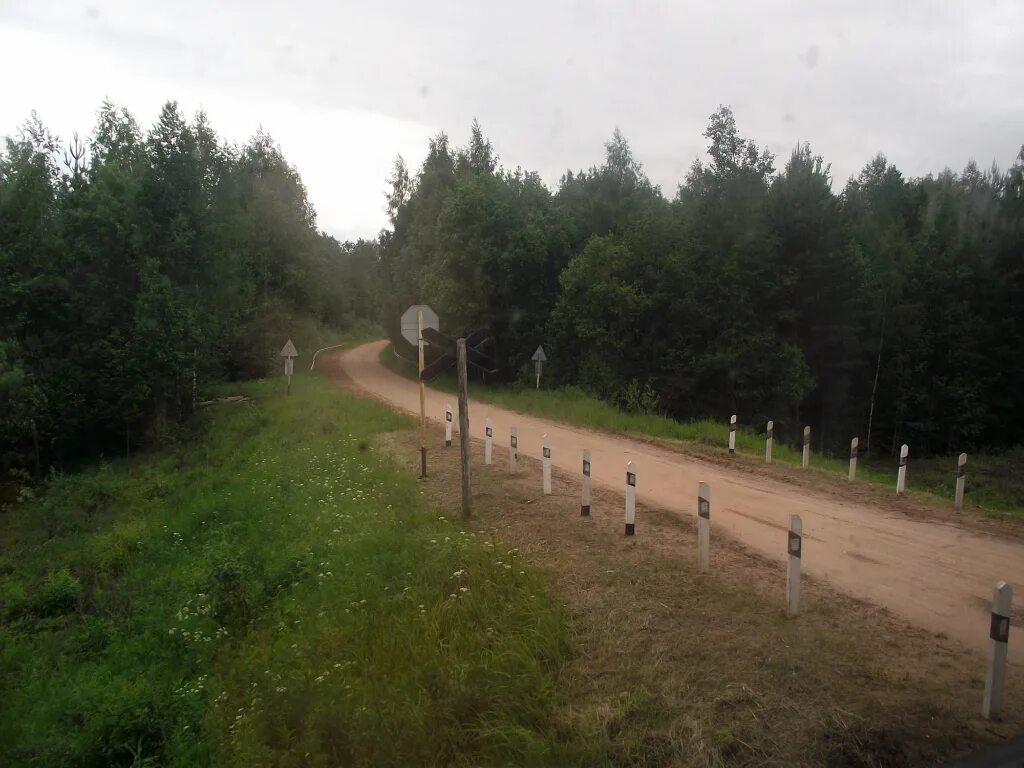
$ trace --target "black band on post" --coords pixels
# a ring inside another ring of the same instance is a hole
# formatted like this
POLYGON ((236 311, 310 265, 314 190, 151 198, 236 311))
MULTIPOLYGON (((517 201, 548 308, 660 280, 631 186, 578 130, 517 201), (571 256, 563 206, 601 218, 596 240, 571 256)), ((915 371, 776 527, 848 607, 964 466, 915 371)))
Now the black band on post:
POLYGON ((1008 643, 1008 638, 1010 621, 1009 617, 998 614, 994 612, 991 615, 990 638, 997 642, 1008 643))
POLYGON ((625 536, 631 536, 635 535, 635 524, 631 523, 625 523, 625 536))
POLYGON ((590 505, 588 504, 586 505, 581 505, 581 516, 590 516, 590 505))
POLYGON ((698 504, 698 516, 706 519, 710 519, 710 502, 705 499, 699 499, 698 504))
POLYGON ((788 531, 788 554, 797 558, 801 558, 802 552, 802 536, 792 531, 788 531))

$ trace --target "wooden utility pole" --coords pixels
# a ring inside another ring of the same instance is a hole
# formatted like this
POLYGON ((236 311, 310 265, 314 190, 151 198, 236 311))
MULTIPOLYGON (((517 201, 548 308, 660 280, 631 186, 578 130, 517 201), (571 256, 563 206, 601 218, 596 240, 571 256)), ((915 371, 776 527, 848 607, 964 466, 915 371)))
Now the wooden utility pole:
POLYGON ((470 479, 470 439, 468 405, 468 383, 466 342, 464 338, 459 338, 457 342, 458 398, 459 414, 461 463, 462 508, 464 516, 470 516, 470 496, 471 492, 470 479))
POLYGON ((420 404, 420 438, 421 478, 426 478, 426 426, 425 403, 425 384, 422 378, 425 357, 424 352, 424 343, 423 336, 424 324, 423 309, 417 311, 418 331, 418 369, 420 376, 419 386, 420 404))

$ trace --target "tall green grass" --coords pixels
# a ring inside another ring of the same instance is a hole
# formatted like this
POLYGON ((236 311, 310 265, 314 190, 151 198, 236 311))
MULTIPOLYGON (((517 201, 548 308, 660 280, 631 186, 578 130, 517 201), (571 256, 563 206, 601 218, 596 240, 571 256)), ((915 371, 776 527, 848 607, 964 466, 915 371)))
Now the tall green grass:
POLYGON ((113 463, 55 481, 41 498, 0 513, 4 533, 0 563, 0 764, 99 766, 286 766, 589 763, 571 733, 556 730, 554 673, 568 648, 565 627, 539 581, 516 552, 475 537, 422 502, 417 482, 371 448, 373 434, 410 425, 385 407, 347 395, 315 376, 297 375, 288 398, 279 379, 236 386, 250 401, 211 406, 201 439, 166 452, 113 463))
MULTIPOLYGON (((728 424, 709 420, 679 421, 662 415, 629 413, 573 387, 549 390, 515 386, 474 386, 471 397, 514 411, 561 421, 578 426, 645 437, 679 441, 704 451, 726 453, 728 444, 728 424)), ((1024 448, 1001 455, 973 455, 969 458, 967 499, 971 505, 995 516, 1024 513, 1024 448)), ((930 494, 951 503, 955 488, 956 457, 916 458, 912 457, 908 478, 908 488, 930 494)), ((858 465, 857 481, 895 488, 898 462, 894 460, 866 462, 862 457, 858 465)), ((741 454, 764 457, 765 434, 741 428, 737 431, 736 450, 741 454)), ((814 469, 846 478, 849 466, 848 457, 832 457, 813 451, 811 464, 814 469)), ((380 360, 385 366, 406 377, 415 378, 415 369, 408 361, 396 357, 389 345, 381 351, 380 360)), ((792 466, 802 465, 802 451, 776 440, 773 447, 773 461, 792 466)), ((445 375, 430 385, 446 391, 455 391, 455 380, 445 375)))

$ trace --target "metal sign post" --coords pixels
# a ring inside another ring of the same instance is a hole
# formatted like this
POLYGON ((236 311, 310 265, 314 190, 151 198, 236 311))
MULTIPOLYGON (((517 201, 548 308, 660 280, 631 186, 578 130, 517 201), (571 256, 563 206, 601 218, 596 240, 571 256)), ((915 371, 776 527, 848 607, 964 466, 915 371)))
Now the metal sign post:
POLYGON ((292 375, 293 375, 293 360, 299 355, 291 339, 289 338, 279 354, 285 359, 285 375, 287 379, 287 394, 290 395, 292 375))
POLYGON ((542 365, 547 359, 542 346, 540 344, 531 359, 535 364, 536 384, 536 388, 539 389, 542 367, 542 365))

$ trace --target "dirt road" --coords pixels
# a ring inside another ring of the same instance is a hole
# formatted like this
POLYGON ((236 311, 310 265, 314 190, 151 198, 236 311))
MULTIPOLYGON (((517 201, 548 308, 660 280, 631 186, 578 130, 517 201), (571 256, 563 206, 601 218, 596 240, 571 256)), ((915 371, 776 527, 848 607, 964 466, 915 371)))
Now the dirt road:
MULTIPOLYGON (((802 516, 804 536, 803 570, 848 594, 886 608, 922 628, 946 634, 977 650, 987 649, 991 595, 996 582, 1004 579, 1015 586, 1014 625, 1019 628, 1024 594, 1024 544, 965 530, 949 524, 910 519, 860 503, 849 503, 763 477, 737 472, 642 442, 515 413, 470 400, 471 435, 482 440, 485 416, 493 419, 495 446, 508 447, 510 427, 517 426, 520 454, 540 459, 543 434, 550 435, 553 466, 567 472, 578 473, 584 447, 592 451, 592 482, 620 491, 624 486, 626 462, 637 462, 637 497, 641 502, 695 518, 698 481, 708 482, 712 492, 712 551, 715 536, 725 533, 762 555, 782 561, 785 556, 789 515, 796 513, 802 516)), ((419 413, 418 385, 384 368, 377 359, 385 341, 371 343, 327 358, 324 368, 330 373, 347 375, 357 387, 407 413, 419 413)), ((457 408, 456 397, 427 389, 427 416, 440 422, 446 402, 457 408)), ((637 519, 637 537, 643 536, 643 517, 637 519)), ((595 510, 595 514, 621 514, 621 510, 595 510)))

